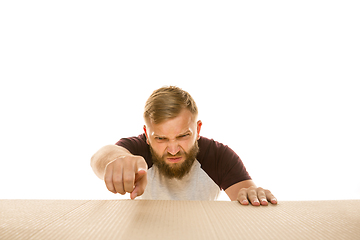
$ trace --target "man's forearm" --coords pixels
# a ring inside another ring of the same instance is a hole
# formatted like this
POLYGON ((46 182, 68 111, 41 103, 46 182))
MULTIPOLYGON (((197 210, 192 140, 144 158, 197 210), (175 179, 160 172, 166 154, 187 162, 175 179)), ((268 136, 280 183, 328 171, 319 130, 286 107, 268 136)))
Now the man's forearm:
POLYGON ((94 172, 100 179, 104 178, 105 169, 108 164, 113 161, 117 158, 132 155, 124 148, 120 147, 116 145, 107 145, 98 150, 92 157, 91 160, 91 166, 94 172))

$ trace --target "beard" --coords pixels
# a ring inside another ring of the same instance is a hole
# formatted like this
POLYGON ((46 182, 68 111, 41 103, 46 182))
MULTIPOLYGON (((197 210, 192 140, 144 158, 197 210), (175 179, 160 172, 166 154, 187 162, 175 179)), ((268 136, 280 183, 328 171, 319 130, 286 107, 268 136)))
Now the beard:
POLYGON ((150 144, 150 151, 152 156, 153 164, 157 166, 160 172, 161 173, 166 177, 171 179, 174 178, 181 179, 187 174, 188 174, 194 162, 199 151, 198 143, 196 140, 193 146, 190 150, 189 152, 181 151, 178 154, 174 155, 167 153, 162 156, 158 155, 153 149, 150 144), (185 158, 185 162, 179 163, 167 164, 165 159, 168 157, 181 157, 185 158))

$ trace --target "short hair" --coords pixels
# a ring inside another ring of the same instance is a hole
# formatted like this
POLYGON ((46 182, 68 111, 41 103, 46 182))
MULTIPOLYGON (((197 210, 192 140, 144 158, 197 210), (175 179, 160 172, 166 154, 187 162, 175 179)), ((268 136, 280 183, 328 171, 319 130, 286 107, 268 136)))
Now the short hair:
POLYGON ((178 116, 183 109, 188 109, 196 118, 198 114, 198 109, 194 100, 189 93, 185 91, 178 87, 172 86, 167 87, 163 87, 154 91, 151 95, 146 102, 144 112, 144 118, 147 123, 151 120, 156 124, 172 119, 178 116))

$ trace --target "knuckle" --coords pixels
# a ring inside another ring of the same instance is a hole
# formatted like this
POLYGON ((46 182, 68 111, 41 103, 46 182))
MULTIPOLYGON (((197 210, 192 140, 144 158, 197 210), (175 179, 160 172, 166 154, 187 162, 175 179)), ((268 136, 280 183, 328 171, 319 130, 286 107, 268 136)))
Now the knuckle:
POLYGON ((248 195, 254 196, 252 195, 257 195, 257 193, 255 189, 251 189, 248 191, 248 195))
POLYGON ((271 194, 271 191, 266 189, 264 190, 266 194, 271 194))
POLYGON ((121 176, 117 175, 113 176, 113 177, 112 181, 116 184, 121 184, 122 182, 121 176))
POLYGON ((246 198, 246 194, 243 192, 239 192, 237 197, 242 199, 245 198, 246 198))
POLYGON ((111 192, 115 193, 115 190, 113 185, 111 184, 113 183, 105 183, 107 189, 111 192))
POLYGON ((125 192, 122 184, 115 184, 114 186, 117 193, 124 194, 125 194, 125 192))
POLYGON ((126 191, 121 188, 122 189, 117 189, 117 192, 123 195, 126 194, 126 191))
POLYGON ((118 160, 121 160, 118 162, 124 163, 128 163, 129 161, 129 156, 126 156, 124 157, 118 160))
POLYGON ((112 179, 108 177, 105 177, 104 180, 107 185, 112 183, 112 179))
POLYGON ((267 194, 263 191, 259 191, 256 193, 260 196, 265 196, 267 194))
POLYGON ((129 183, 134 182, 134 177, 130 175, 125 175, 123 178, 124 183, 129 183))
POLYGON ((246 196, 247 194, 247 189, 243 188, 239 190, 241 191, 238 192, 238 196, 246 196))
POLYGON ((116 159, 112 162, 111 163, 114 167, 115 168, 121 168, 124 164, 126 161, 126 157, 120 157, 116 159))
POLYGON ((242 190, 241 188, 238 194, 240 194, 238 195, 246 193, 246 189, 242 188, 242 190))

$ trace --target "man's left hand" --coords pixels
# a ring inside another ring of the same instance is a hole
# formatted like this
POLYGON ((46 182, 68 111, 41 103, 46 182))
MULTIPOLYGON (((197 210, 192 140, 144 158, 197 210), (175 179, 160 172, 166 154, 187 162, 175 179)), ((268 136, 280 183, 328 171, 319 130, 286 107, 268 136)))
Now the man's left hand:
POLYGON ((277 204, 277 200, 273 194, 268 190, 264 189, 260 187, 259 188, 252 186, 252 187, 240 189, 237 199, 242 205, 248 205, 250 200, 250 203, 255 206, 268 205, 268 202, 271 202, 273 204, 277 204))

